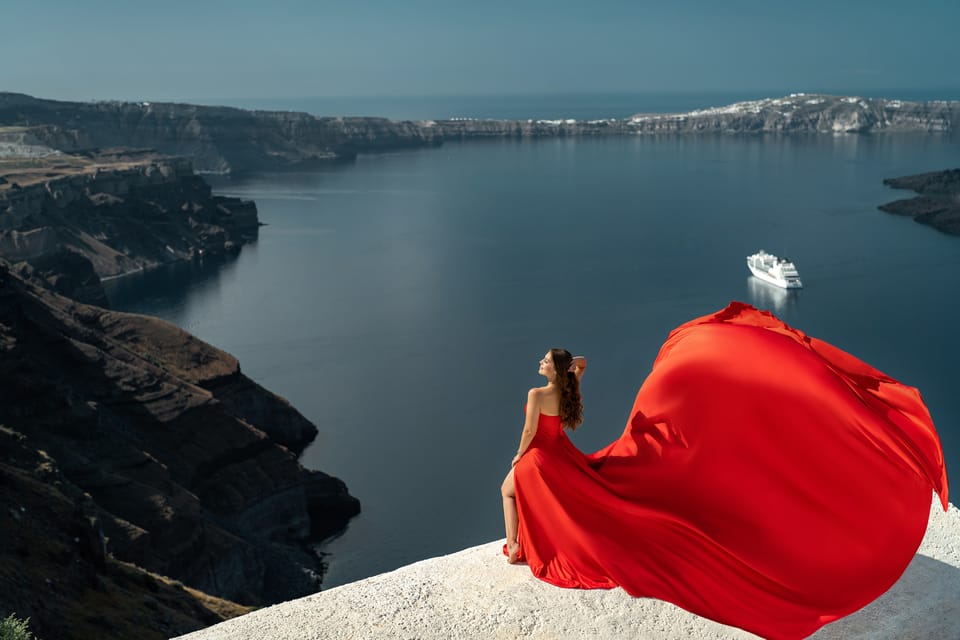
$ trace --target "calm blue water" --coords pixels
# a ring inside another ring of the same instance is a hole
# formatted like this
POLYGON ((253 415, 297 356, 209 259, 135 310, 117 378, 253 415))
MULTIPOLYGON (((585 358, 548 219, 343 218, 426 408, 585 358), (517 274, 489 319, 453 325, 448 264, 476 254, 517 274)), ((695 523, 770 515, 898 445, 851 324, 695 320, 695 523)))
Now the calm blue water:
POLYGON ((738 299, 773 310, 788 322, 853 353, 923 392, 940 431, 951 470, 960 466, 960 398, 956 363, 960 362, 960 239, 876 210, 876 206, 902 195, 882 186, 883 177, 960 166, 960 143, 940 136, 857 136, 562 139, 448 144, 438 148, 359 158, 356 164, 313 173, 272 174, 215 183, 218 192, 256 199, 264 223, 259 240, 230 262, 182 268, 109 282, 110 301, 118 308, 159 315, 239 357, 244 373, 288 399, 321 429, 302 462, 344 478, 365 509, 341 538, 329 544, 329 587, 503 536, 499 486, 518 441, 526 390, 539 383, 537 362, 547 348, 558 345, 589 356, 589 370, 583 382, 587 421, 573 439, 584 450, 594 450, 618 436, 659 345, 672 327, 738 299), (744 257, 760 248, 791 257, 799 267, 806 289, 788 293, 749 278, 744 257))

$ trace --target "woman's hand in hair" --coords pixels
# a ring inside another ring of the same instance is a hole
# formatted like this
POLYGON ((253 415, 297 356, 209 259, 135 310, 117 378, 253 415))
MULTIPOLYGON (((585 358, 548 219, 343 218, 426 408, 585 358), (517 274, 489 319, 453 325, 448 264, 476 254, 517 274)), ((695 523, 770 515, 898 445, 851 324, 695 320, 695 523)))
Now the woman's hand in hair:
POLYGON ((574 356, 571 364, 568 370, 576 374, 578 380, 582 377, 587 365, 587 359, 583 356, 574 356))

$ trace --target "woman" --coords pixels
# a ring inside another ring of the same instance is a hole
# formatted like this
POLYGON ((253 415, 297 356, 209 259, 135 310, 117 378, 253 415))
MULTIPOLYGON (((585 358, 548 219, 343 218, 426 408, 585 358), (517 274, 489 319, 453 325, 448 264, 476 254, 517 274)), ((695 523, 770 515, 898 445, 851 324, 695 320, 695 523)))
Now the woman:
POLYGON ((915 555, 930 516, 931 488, 947 509, 947 480, 941 444, 920 394, 839 349, 788 326, 770 314, 735 301, 725 309, 683 324, 670 334, 642 386, 622 436, 596 454, 583 455, 564 435, 561 427, 579 424, 578 376, 570 372, 569 353, 551 351, 540 366, 548 385, 530 391, 522 443, 503 487, 508 559, 526 560, 535 576, 560 587, 622 588, 632 595, 664 599, 699 615, 770 638, 804 638, 826 624, 863 607, 892 586, 915 555))
POLYGON ((514 479, 514 469, 525 453, 532 448, 550 447, 558 438, 566 439, 562 428, 576 429, 582 421, 582 406, 579 387, 579 383, 587 365, 586 358, 582 356, 572 357, 568 350, 553 348, 540 360, 538 373, 547 379, 547 385, 529 390, 525 411, 526 417, 518 449, 511 463, 511 467, 501 487, 506 534, 506 553, 511 564, 518 562, 520 557, 520 545, 518 541, 518 517, 514 479))

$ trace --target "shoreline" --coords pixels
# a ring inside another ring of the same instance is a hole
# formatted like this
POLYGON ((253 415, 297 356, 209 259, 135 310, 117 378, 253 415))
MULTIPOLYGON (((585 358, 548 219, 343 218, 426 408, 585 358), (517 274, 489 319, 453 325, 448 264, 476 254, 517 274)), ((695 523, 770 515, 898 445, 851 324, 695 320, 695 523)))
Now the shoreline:
POLYGON ((646 134, 689 135, 722 134, 797 133, 945 132, 960 131, 960 101, 937 100, 924 102, 815 93, 796 93, 675 112, 643 113, 644 104, 618 109, 629 116, 618 118, 533 118, 507 119, 462 117, 397 120, 372 116, 320 116, 302 111, 271 111, 165 102, 76 102, 49 100, 0 91, 0 132, 6 127, 9 139, 65 152, 122 144, 153 148, 164 154, 191 157, 197 173, 223 174, 303 168, 355 159, 358 154, 437 146, 447 141, 466 139, 624 136, 646 134), (117 140, 117 129, 136 131, 126 140, 117 140))

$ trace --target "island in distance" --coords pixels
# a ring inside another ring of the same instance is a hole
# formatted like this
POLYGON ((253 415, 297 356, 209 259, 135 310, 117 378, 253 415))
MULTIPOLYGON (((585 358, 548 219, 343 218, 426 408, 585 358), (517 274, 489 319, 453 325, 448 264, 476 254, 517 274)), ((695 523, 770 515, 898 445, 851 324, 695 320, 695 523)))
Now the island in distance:
POLYGON ((898 200, 879 206, 879 209, 889 213, 912 216, 917 222, 929 225, 947 234, 960 235, 960 168, 948 170, 884 179, 884 184, 896 189, 907 189, 919 194, 912 198, 898 200))
POLYGON ((148 102, 70 102, 41 99, 22 94, 0 92, 0 157, 6 148, 50 149, 68 153, 91 148, 129 147, 153 149, 163 154, 190 157, 197 172, 231 174, 253 171, 298 170, 321 163, 353 160, 356 154, 440 145, 447 140, 514 138, 584 137, 618 135, 793 134, 862 134, 888 132, 947 133, 960 129, 960 101, 909 102, 900 100, 800 93, 680 113, 654 114, 638 113, 625 119, 542 119, 504 120, 466 118, 394 121, 383 118, 323 116, 286 111, 251 111, 230 107, 148 102))

